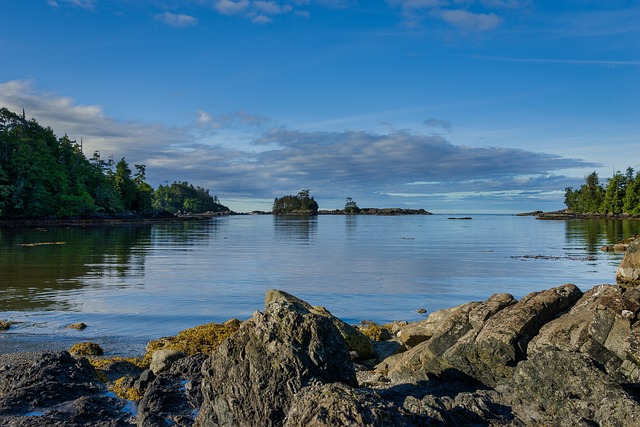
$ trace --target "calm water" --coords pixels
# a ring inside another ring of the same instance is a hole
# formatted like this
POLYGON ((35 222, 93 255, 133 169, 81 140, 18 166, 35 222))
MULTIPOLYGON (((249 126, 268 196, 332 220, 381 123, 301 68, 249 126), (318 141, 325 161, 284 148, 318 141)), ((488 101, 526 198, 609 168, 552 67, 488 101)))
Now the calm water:
POLYGON ((322 216, 315 218, 283 218, 267 216, 234 216, 211 220, 141 226, 27 229, 0 229, 0 319, 16 322, 9 332, 0 333, 0 352, 43 347, 65 347, 80 340, 98 341, 110 353, 141 351, 147 340, 174 334, 183 329, 207 322, 221 322, 233 317, 247 319, 255 309, 262 309, 265 290, 280 288, 316 305, 326 306, 332 313, 353 324, 365 319, 381 322, 422 319, 415 309, 424 308, 429 312, 474 300, 483 300, 497 292, 508 292, 519 298, 531 292, 572 282, 584 290, 603 283, 615 283, 615 271, 622 255, 599 252, 599 247, 640 232, 640 221, 595 220, 591 221, 540 221, 530 217, 474 215, 472 220, 452 220, 445 216, 375 217, 322 216), (90 326, 84 331, 67 330, 66 325, 82 321, 90 326))

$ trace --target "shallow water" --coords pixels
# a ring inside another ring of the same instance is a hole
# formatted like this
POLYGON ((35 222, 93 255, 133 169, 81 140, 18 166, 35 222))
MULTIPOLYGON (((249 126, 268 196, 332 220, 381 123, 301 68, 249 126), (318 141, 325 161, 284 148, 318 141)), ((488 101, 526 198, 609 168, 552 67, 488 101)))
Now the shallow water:
POLYGON ((0 319, 16 322, 8 332, 0 333, 0 352, 44 347, 65 348, 81 339, 97 341, 110 353, 140 352, 147 340, 172 335, 185 328, 212 321, 221 322, 233 317, 247 319, 254 310, 262 309, 265 290, 278 287, 316 305, 322 305, 347 322, 356 323, 364 319, 380 322, 423 319, 415 310, 424 307, 428 312, 474 300, 483 300, 496 292, 508 292, 519 298, 531 292, 572 282, 584 290, 603 283, 615 283, 615 271, 623 255, 599 252, 599 247, 640 232, 640 221, 599 220, 540 221, 530 217, 472 215, 472 220, 451 220, 447 215, 386 217, 364 216, 323 216, 312 218, 257 216, 233 216, 204 221, 177 222, 140 226, 51 227, 38 229, 0 228, 0 319), (68 330, 65 325, 84 321, 89 327, 83 331, 68 330))

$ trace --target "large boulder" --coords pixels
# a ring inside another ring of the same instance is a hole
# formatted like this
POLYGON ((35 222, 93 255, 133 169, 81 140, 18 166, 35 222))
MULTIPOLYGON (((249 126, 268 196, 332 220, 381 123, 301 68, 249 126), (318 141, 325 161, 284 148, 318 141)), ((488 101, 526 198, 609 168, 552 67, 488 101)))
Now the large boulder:
POLYGON ((278 426, 282 425, 296 395, 304 387, 316 384, 340 382, 353 387, 356 383, 355 373, 345 341, 332 320, 326 316, 313 313, 308 309, 306 304, 287 298, 272 299, 267 297, 264 313, 255 312, 251 319, 243 323, 235 334, 220 344, 203 367, 202 391, 203 403, 195 425, 202 426, 226 426, 247 425, 278 426))
POLYGON ((506 385, 497 387, 502 395, 502 401, 511 408, 524 425, 585 426, 640 426, 640 405, 620 384, 600 369, 592 359, 584 355, 560 350, 549 347, 537 353, 527 360, 519 363, 510 382, 506 385))
POLYGON ((630 243, 624 256, 624 257, 616 271, 616 279, 618 283, 634 285, 640 285, 640 238, 633 241, 635 242, 630 243))
POLYGON ((533 354, 551 345, 565 351, 580 352, 586 354, 604 366, 610 374, 622 376, 631 382, 640 382, 640 323, 638 319, 640 311, 640 289, 609 285, 600 285, 590 290, 566 313, 542 327, 539 333, 529 344, 529 353, 533 354))
POLYGON ((288 302, 302 306, 310 312, 316 314, 329 318, 334 324, 344 339, 347 345, 349 351, 355 351, 361 359, 367 359, 375 356, 372 346, 371 340, 359 330, 340 319, 332 315, 326 308, 319 306, 312 306, 306 302, 292 295, 280 290, 273 289, 267 291, 265 297, 265 307, 275 302, 288 302))
POLYGON ((130 426, 129 417, 123 410, 124 402, 106 395, 106 385, 98 380, 94 369, 85 358, 75 359, 67 351, 59 352, 27 353, 0 355, 0 425, 21 427, 56 425, 72 427, 90 425, 102 427, 130 426))
POLYGON ((508 378, 518 362, 526 358, 528 343, 538 332, 542 326, 573 305, 583 293, 574 285, 568 284, 553 289, 529 294, 516 303, 512 296, 507 294, 496 294, 484 302, 469 303, 456 307, 443 317, 431 338, 406 352, 389 358, 378 365, 377 371, 395 382, 414 382, 428 380, 431 375, 451 374, 474 379, 491 386, 495 385, 501 378, 508 378))
POLYGON ((350 426, 373 427, 415 427, 416 424, 412 418, 406 415, 397 407, 372 392, 361 389, 355 389, 341 383, 332 383, 328 384, 318 384, 306 387, 296 394, 283 426, 288 427, 310 426, 319 427, 350 426))

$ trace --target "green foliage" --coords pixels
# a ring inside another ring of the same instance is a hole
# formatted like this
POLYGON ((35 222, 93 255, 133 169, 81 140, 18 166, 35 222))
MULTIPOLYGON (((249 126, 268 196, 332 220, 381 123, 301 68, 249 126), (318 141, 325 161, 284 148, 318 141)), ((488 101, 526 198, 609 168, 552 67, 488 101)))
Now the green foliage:
POLYGON ((576 190, 570 187, 565 189, 565 204, 569 210, 580 213, 625 214, 640 215, 640 174, 636 173, 635 178, 633 168, 627 168, 625 175, 618 171, 613 177, 608 179, 608 183, 605 189, 599 182, 598 176, 596 171, 585 177, 585 183, 580 189, 576 190))
POLYGON ((347 197, 346 200, 345 204, 344 211, 346 214, 356 214, 360 212, 360 208, 358 207, 356 202, 350 197, 347 197))
POLYGON ((43 128, 34 119, 28 120, 2 107, 0 111, 0 217, 13 218, 69 217, 88 216, 101 213, 116 214, 126 211, 142 213, 150 210, 153 190, 144 180, 144 166, 136 165, 139 173, 133 178, 124 157, 116 166, 115 173, 113 159, 103 161, 97 151, 90 160, 85 157, 79 144, 65 136, 57 139, 51 128, 43 128))
POLYGON ((229 208, 219 203, 217 196, 210 196, 209 190, 199 187, 195 187, 187 182, 175 182, 170 185, 160 186, 153 194, 152 205, 154 209, 167 211, 172 213, 183 212, 196 213, 229 211, 229 208))
POLYGON ((294 214, 317 215, 318 211, 318 205, 314 198, 309 196, 309 190, 305 189, 300 191, 297 196, 289 195, 279 198, 275 198, 272 211, 273 214, 294 214))

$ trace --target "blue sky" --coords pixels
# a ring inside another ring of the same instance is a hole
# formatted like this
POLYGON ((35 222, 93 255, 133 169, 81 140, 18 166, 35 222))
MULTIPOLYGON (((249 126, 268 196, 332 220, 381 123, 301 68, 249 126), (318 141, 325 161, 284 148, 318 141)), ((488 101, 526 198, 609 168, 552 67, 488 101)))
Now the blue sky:
POLYGON ((440 213, 507 213, 563 208, 564 187, 579 187, 588 173, 596 170, 604 184, 615 170, 640 169, 640 3, 634 1, 432 0, 5 0, 0 2, 0 104, 53 128, 57 135, 82 140, 88 157, 96 150, 107 156, 147 165, 148 180, 153 186, 183 180, 208 188, 235 211, 269 210, 274 198, 308 188, 324 209, 340 208, 348 195, 361 206, 422 208, 440 213))

